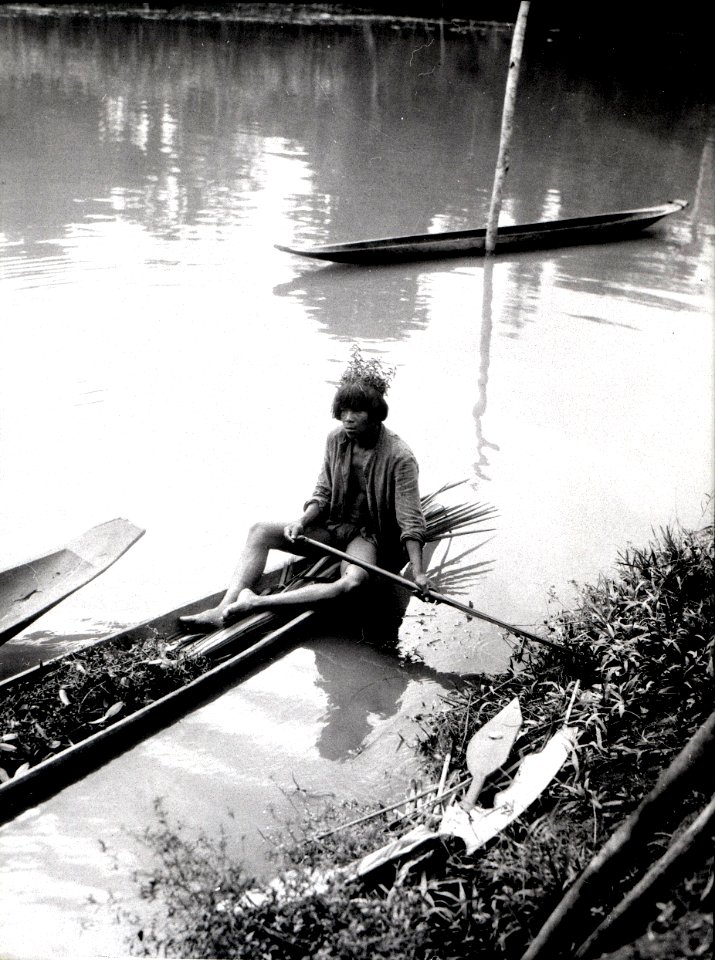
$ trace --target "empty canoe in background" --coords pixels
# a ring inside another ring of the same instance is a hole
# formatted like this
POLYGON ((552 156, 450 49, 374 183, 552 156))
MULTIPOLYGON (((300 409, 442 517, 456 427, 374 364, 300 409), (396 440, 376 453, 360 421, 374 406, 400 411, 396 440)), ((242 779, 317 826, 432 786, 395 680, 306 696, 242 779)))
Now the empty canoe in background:
MULTIPOLYGON (((499 228, 496 240, 496 253, 619 240, 633 236, 666 216, 682 211, 688 205, 686 200, 674 200, 658 206, 566 219, 504 226, 499 228)), ((358 264, 384 264, 417 260, 464 256, 484 256, 486 228, 468 230, 403 236, 307 247, 275 246, 282 251, 318 260, 358 264)))

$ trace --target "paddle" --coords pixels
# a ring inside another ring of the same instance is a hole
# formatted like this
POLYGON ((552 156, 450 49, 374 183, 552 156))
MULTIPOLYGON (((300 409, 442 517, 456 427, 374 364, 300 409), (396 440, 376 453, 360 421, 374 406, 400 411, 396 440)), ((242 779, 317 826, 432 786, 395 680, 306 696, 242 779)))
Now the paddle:
POLYGON ((323 543, 302 535, 298 535, 296 540, 328 553, 332 555, 400 585, 415 594, 425 599, 450 606, 473 618, 480 619, 500 627, 514 634, 559 650, 565 649, 562 645, 546 639, 521 628, 511 625, 477 610, 450 597, 432 590, 423 591, 413 582, 403 577, 323 543))
MULTIPOLYGON (((518 697, 514 698, 489 721, 476 731, 467 748, 467 765, 474 779, 460 805, 465 811, 472 808, 486 778, 505 763, 521 725, 522 719, 518 697)), ((366 856, 348 867, 348 876, 353 879, 362 878, 387 864, 435 843, 443 836, 449 835, 449 831, 433 831, 424 824, 419 824, 406 833, 366 856)), ((469 819, 462 814, 462 819, 469 819)))
POLYGON ((522 717, 518 697, 514 699, 494 717, 475 732, 468 745, 466 753, 466 763, 473 780, 460 804, 466 812, 472 809, 487 777, 505 764, 522 723, 522 717))

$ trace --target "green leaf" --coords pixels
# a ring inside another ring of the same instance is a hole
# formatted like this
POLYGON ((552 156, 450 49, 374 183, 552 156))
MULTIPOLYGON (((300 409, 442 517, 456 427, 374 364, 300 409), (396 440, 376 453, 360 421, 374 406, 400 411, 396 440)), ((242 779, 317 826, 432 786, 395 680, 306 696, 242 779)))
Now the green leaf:
POLYGON ((120 712, 124 706, 124 701, 117 701, 109 707, 103 716, 95 720, 89 722, 90 724, 95 725, 103 723, 120 712))

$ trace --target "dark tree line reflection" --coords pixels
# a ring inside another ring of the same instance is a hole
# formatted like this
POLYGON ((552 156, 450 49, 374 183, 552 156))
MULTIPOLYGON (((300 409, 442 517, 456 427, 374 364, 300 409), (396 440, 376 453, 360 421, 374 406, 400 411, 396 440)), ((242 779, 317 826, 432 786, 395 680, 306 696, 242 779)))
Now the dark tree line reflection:
MULTIPOLYGON (((487 211, 497 147, 510 38, 508 29, 457 31, 434 25, 311 28, 219 23, 190 24, 72 18, 28 19, 0 19, 0 93, 2 97, 2 231, 7 240, 32 257, 35 243, 57 237, 84 217, 114 217, 136 222, 153 235, 169 240, 198 225, 225 237, 253 228, 259 191, 279 194, 284 233, 276 242, 307 243, 482 225, 487 211), (271 182, 272 159, 299 173, 284 184, 271 182)), ((687 46, 664 46, 656 63, 650 50, 617 51, 611 36, 606 45, 537 31, 530 34, 519 91, 516 129, 504 211, 512 221, 526 221, 658 203, 678 194, 692 201, 690 212, 640 240, 605 246, 589 255, 577 249, 499 259, 507 277, 507 311, 492 316, 491 274, 483 276, 481 309, 475 302, 475 324, 481 324, 480 357, 475 357, 477 474, 487 469, 490 441, 482 436, 492 331, 517 337, 535 317, 546 281, 572 290, 660 301, 661 294, 688 294, 712 250, 712 116, 687 46)), ((298 265, 296 279, 274 286, 275 296, 297 298, 331 336, 346 340, 403 338, 429 322, 430 306, 422 279, 459 268, 459 261, 368 269, 298 265)))
MULTIPOLYGON (((440 34, 435 25, 404 32, 387 28, 313 29, 239 24, 188 24, 67 19, 57 21, 12 19, 0 22, 5 123, 3 162, 15 188, 5 202, 4 230, 25 237, 41 195, 44 223, 50 208, 59 227, 76 219, 76 196, 107 196, 113 187, 129 194, 125 215, 138 217, 150 230, 169 231, 209 213, 217 226, 241 223, 240 201, 257 186, 256 166, 268 143, 299 146, 311 170, 315 197, 295 199, 294 240, 354 239, 357 226, 382 234, 428 231, 435 223, 452 229, 483 222, 493 175, 509 40, 506 30, 440 34)), ((704 127, 705 107, 694 89, 664 98, 661 81, 647 84, 641 71, 614 77, 605 63, 601 75, 582 74, 569 45, 542 43, 535 37, 520 85, 518 120, 509 185, 509 215, 516 221, 540 219, 556 186, 564 216, 598 211, 604 193, 613 209, 669 198, 675 171, 688 168, 693 189, 698 175, 692 135, 704 127), (660 159, 643 183, 643 162, 655 149, 660 159), (618 152, 600 146, 618 141, 618 152)))

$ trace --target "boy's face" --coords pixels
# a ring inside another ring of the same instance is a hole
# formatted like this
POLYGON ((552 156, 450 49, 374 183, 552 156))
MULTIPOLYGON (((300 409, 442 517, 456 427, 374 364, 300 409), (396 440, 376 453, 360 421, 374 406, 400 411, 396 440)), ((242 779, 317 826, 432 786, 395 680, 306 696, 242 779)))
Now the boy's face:
POLYGON ((363 436, 371 430, 372 426, 368 412, 363 410, 344 409, 341 413, 340 418, 341 422, 346 433, 350 439, 358 439, 363 436))

